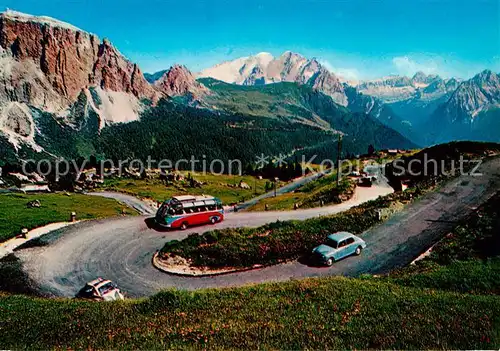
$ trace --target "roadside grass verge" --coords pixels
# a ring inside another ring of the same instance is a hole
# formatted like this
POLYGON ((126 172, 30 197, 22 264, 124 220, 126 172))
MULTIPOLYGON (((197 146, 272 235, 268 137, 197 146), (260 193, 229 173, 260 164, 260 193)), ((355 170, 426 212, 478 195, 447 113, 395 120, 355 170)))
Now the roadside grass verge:
POLYGON ((404 270, 404 273, 391 274, 386 280, 396 284, 410 287, 431 289, 434 290, 443 290, 461 293, 477 294, 484 295, 500 295, 500 257, 496 257, 485 261, 474 260, 460 261, 456 261, 444 266, 439 265, 431 262, 426 262, 412 272, 411 267, 404 270))
POLYGON ((259 201, 254 205, 245 210, 245 212, 261 212, 266 210, 266 204, 269 211, 288 211, 294 209, 294 205, 302 202, 305 197, 305 194, 296 192, 289 192, 291 193, 282 194, 275 197, 270 197, 259 201))
POLYGON ((106 303, 97 303, 67 299, 42 299, 23 296, 0 295, 0 345, 4 348, 23 348, 120 349, 124 348, 143 349, 171 348, 252 349, 320 349, 326 346, 332 349, 490 349, 499 347, 500 300, 495 296, 480 296, 428 290, 400 286, 386 282, 335 277, 270 284, 239 288, 190 292, 171 290, 162 292, 149 299, 106 303))
POLYGON ((195 233, 190 235, 182 241, 168 241, 160 252, 160 257, 171 256, 180 256, 188 260, 192 266, 199 267, 219 268, 228 267, 250 267, 256 264, 273 264, 286 260, 295 259, 310 252, 312 248, 325 240, 328 234, 338 231, 348 231, 358 235, 379 222, 377 210, 394 208, 396 204, 409 202, 411 198, 416 195, 416 190, 409 191, 391 194, 353 208, 339 214, 300 221, 280 221, 255 228, 230 228, 210 231, 200 235, 195 233))
MULTIPOLYGON (((20 294, 25 294, 35 296, 43 296, 36 285, 23 270, 21 261, 13 254, 10 254, 0 259, 0 292, 6 292, 20 294)), ((2 346, 0 340, 0 347, 2 346)))
POLYGON ((264 199, 260 201, 246 210, 251 212, 256 211, 264 211, 267 205, 269 210, 290 210, 294 209, 294 205, 301 209, 319 207, 325 205, 337 204, 346 201, 352 197, 356 186, 354 182, 346 178, 341 180, 339 187, 336 182, 336 174, 332 174, 313 181, 304 185, 298 189, 291 193, 284 194, 264 199))
MULTIPOLYGON (((128 179, 122 178, 106 179, 104 185, 98 190, 108 190, 122 192, 139 197, 152 199, 161 202, 176 195, 183 195, 187 194, 194 195, 211 195, 220 198, 224 204, 229 204, 251 199, 254 196, 262 194, 266 192, 265 187, 267 181, 264 179, 258 179, 252 176, 219 175, 190 172, 192 177, 197 181, 203 183, 200 187, 190 187, 188 181, 181 181, 171 182, 167 185, 159 179, 128 179), (245 182, 251 189, 245 189, 238 187, 241 181, 245 182)), ((188 172, 178 172, 187 177, 188 172)))
POLYGON ((0 242, 7 240, 19 234, 22 228, 26 228, 31 229, 55 222, 69 221, 71 212, 76 211, 77 219, 89 219, 102 218, 124 214, 133 215, 137 213, 125 205, 119 203, 116 200, 79 194, 73 194, 67 195, 62 193, 42 194, 0 194, 0 242), (41 208, 28 208, 27 203, 34 200, 39 200, 41 204, 41 208))

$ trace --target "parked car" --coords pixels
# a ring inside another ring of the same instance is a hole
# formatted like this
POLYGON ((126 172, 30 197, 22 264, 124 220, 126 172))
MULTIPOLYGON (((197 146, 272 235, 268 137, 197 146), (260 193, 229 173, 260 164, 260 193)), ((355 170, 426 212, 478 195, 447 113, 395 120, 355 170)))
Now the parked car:
POLYGON ((317 261, 330 267, 334 262, 351 255, 360 255, 363 249, 366 248, 366 244, 364 240, 348 232, 338 232, 328 236, 325 243, 316 247, 312 250, 313 258, 317 261))
POLYGON ((110 281, 102 278, 98 278, 88 283, 77 293, 76 297, 78 298, 95 300, 106 301, 124 300, 124 295, 117 286, 117 285, 110 281))

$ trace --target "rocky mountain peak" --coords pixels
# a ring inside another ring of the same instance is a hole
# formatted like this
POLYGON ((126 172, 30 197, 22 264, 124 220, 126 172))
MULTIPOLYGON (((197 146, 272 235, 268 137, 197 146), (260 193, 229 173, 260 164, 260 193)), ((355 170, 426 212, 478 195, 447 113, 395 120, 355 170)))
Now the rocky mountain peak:
POLYGON ((477 84, 484 84, 497 83, 498 81, 498 75, 490 70, 487 69, 479 73, 472 78, 473 82, 477 84))
POLYGON ((421 71, 418 71, 411 79, 411 83, 416 86, 421 85, 428 85, 436 81, 438 81, 442 80, 438 75, 434 75, 430 74, 428 75, 421 71))
POLYGON ((424 72, 420 71, 418 71, 412 78, 411 80, 415 82, 422 82, 422 83, 426 81, 427 77, 427 76, 424 72))
POLYGON ((44 16, 32 16, 13 11, 6 11, 0 15, 0 127, 2 133, 13 136, 9 139, 14 144, 20 141, 33 145, 35 125, 33 108, 54 114, 61 122, 78 129, 93 112, 98 117, 101 128, 111 123, 137 120, 142 109, 141 99, 146 98, 154 102, 162 95, 148 83, 137 65, 129 61, 106 39, 101 42, 98 37, 69 24, 44 16), (24 133, 16 132, 18 125, 23 125, 24 133), (29 136, 25 135, 28 130, 33 131, 29 136))
POLYGON ((452 91, 457 89, 457 88, 460 83, 457 79, 453 78, 452 78, 445 80, 445 84, 448 91, 452 91))
POLYGON ((185 66, 176 64, 166 71, 161 78, 157 80, 154 84, 157 89, 168 96, 177 96, 184 95, 189 93, 197 97, 208 92, 208 89, 194 79, 196 78, 193 75, 185 66))
POLYGON ((500 107, 500 83, 498 75, 490 70, 485 70, 472 78, 460 84, 444 107, 445 116, 450 120, 457 121, 468 121, 474 119, 481 111, 485 111, 491 108, 496 108, 500 107))

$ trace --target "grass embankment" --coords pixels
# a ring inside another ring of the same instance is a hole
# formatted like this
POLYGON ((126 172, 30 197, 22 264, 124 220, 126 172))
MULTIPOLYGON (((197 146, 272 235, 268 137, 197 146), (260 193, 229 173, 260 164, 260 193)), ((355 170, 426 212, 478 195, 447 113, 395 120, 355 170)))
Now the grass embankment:
POLYGON ((119 215, 123 213, 128 214, 136 214, 136 212, 112 199, 75 194, 52 193, 54 194, 0 194, 0 242, 7 240, 19 234, 22 228, 26 228, 31 229, 55 222, 69 221, 71 212, 76 212, 78 219, 87 219, 102 218, 119 215), (27 203, 34 200, 39 200, 41 204, 41 208, 28 208, 27 203))
MULTIPOLYGON (((136 180, 120 178, 109 179, 105 181, 104 190, 111 190, 126 193, 143 198, 148 198, 161 202, 176 195, 183 195, 187 194, 194 195, 211 195, 220 198, 224 204, 229 204, 247 200, 255 196, 266 192, 265 187, 267 180, 263 179, 258 179, 252 176, 220 175, 196 173, 190 173, 196 181, 204 183, 198 187, 190 187, 189 181, 185 180, 181 181, 171 182, 167 185, 159 179, 140 179, 136 180), (240 180, 248 185, 250 189, 239 188, 240 180)), ((182 172, 183 176, 187 176, 188 172, 182 172)))
POLYGON ((180 256, 189 260, 192 266, 199 267, 219 268, 226 267, 250 267, 256 264, 273 264, 285 260, 294 259, 309 253, 313 247, 324 241, 328 234, 338 231, 348 231, 356 234, 360 234, 378 222, 377 210, 394 208, 398 204, 409 202, 411 197, 415 195, 415 189, 406 192, 391 194, 373 201, 368 202, 344 212, 334 215, 300 221, 288 221, 271 223, 257 228, 230 228, 210 231, 201 235, 192 234, 182 241, 173 241, 167 242, 160 252, 160 257, 170 255, 180 256))
POLYGON ((168 290, 148 299, 109 303, 97 303, 67 299, 46 299, 0 294, 0 347, 6 348, 137 349, 173 348, 252 349, 320 349, 325 347, 337 349, 492 349, 500 347, 500 298, 494 295, 500 290, 498 251, 489 250, 490 245, 475 245, 482 242, 489 243, 499 236, 500 201, 498 196, 479 211, 480 215, 457 227, 450 236, 435 246, 433 253, 419 263, 389 276, 358 279, 337 277, 314 279, 219 290, 204 290, 193 292, 168 290))
POLYGON ((388 348, 423 349, 435 348, 454 349, 490 349, 500 346, 499 331, 500 300, 495 296, 479 296, 407 287, 381 281, 367 281, 337 277, 259 285, 251 287, 191 292, 183 291, 165 291, 149 299, 114 303, 96 303, 64 299, 45 300, 23 296, 0 296, 0 346, 4 348, 21 348, 28 347, 36 349, 62 348, 81 349, 161 348, 288 349, 319 348, 346 349, 388 348))
POLYGON ((340 203, 347 200, 352 197, 356 185, 354 182, 346 178, 342 180, 339 186, 337 186, 336 178, 336 174, 331 174, 306 184, 293 192, 264 199, 247 209, 247 211, 264 211, 267 205, 269 210, 290 210, 294 209, 294 205, 301 209, 317 207, 320 207, 322 202, 325 205, 340 203))

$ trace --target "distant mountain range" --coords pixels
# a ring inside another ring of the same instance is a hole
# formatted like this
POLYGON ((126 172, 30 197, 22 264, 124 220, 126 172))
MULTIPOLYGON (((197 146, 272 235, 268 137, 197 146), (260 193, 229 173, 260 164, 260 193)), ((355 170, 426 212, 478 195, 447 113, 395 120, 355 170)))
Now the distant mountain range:
POLYGON ((288 51, 277 57, 264 53, 223 63, 194 75, 181 64, 153 74, 143 74, 138 66, 128 60, 108 41, 63 22, 47 17, 37 17, 7 10, 0 17, 0 161, 43 156, 87 157, 91 154, 116 157, 144 155, 160 145, 164 153, 174 150, 183 155, 194 150, 206 150, 214 155, 235 156, 234 150, 241 150, 250 162, 250 152, 291 152, 298 149, 318 150, 318 146, 336 139, 331 137, 340 133, 345 135, 347 153, 361 153, 371 144, 379 148, 404 148, 456 139, 500 140, 500 134, 491 128, 498 126, 498 104, 499 94, 498 75, 486 70, 470 80, 462 82, 418 73, 413 77, 390 77, 378 80, 361 82, 354 87, 343 82, 316 60, 288 51), (200 136, 185 117, 195 118, 200 127, 200 136), (227 143, 222 136, 227 134, 228 139, 235 138, 233 143, 227 143), (173 131, 182 139, 184 144, 175 139, 173 131), (234 149, 234 142, 247 143, 234 149), (304 140, 303 135, 316 136, 304 140), (205 115, 203 120, 192 116, 205 115), (145 140, 141 144, 138 134, 145 140), (270 135, 278 139, 271 142, 270 135), (126 140, 135 141, 127 145, 126 140), (240 137, 241 130, 247 131, 240 137))
POLYGON ((486 70, 466 82, 456 78, 444 79, 437 75, 428 75, 418 71, 413 77, 391 76, 379 79, 359 82, 356 84, 340 83, 339 78, 325 68, 315 59, 307 59, 297 54, 288 51, 276 58, 267 53, 261 53, 255 56, 246 57, 222 63, 198 73, 198 77, 210 77, 230 83, 242 85, 259 85, 285 81, 308 85, 329 96, 337 103, 347 107, 354 112, 363 112, 369 114, 400 133, 422 145, 448 141, 468 139, 494 141, 500 141, 500 131, 492 131, 487 128, 496 122, 498 87, 496 74, 486 70), (439 131, 429 129, 429 126, 439 126, 439 131), (480 118, 474 118, 480 113, 480 118))

